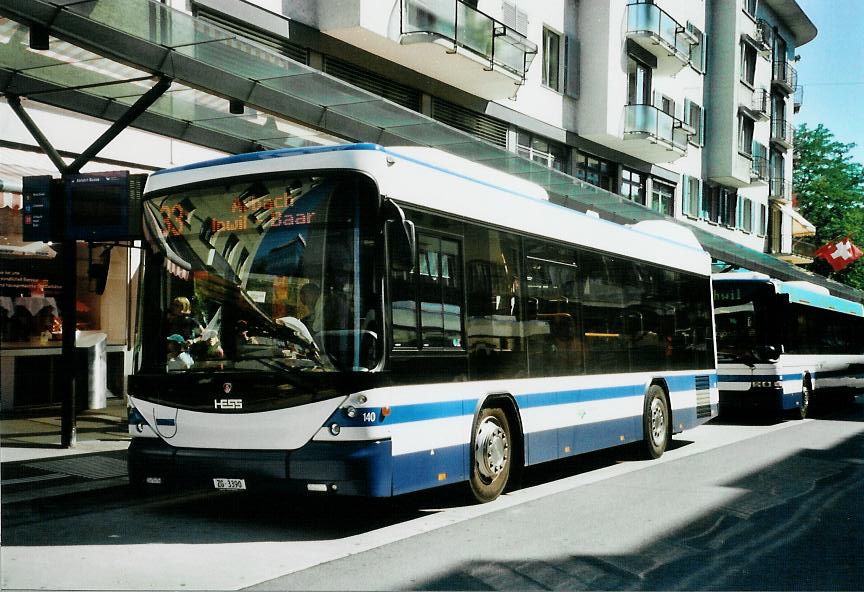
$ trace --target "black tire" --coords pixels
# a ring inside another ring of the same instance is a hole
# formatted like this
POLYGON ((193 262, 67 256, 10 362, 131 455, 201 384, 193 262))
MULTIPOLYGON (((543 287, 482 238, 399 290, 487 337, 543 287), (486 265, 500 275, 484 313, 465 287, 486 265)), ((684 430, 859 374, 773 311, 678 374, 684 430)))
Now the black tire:
POLYGON ((787 414, 791 419, 806 419, 812 400, 812 386, 809 377, 805 377, 802 383, 802 401, 800 406, 789 410, 787 414))
POLYGON ((646 458, 651 459, 659 458, 666 450, 671 439, 671 413, 664 389, 658 385, 650 386, 646 395, 643 413, 643 451, 646 458))
POLYGON ((481 410, 476 419, 472 430, 471 445, 470 490, 475 500, 480 503, 493 502, 504 490, 508 483, 513 463, 513 443, 508 419, 503 410, 496 407, 489 407, 481 410))

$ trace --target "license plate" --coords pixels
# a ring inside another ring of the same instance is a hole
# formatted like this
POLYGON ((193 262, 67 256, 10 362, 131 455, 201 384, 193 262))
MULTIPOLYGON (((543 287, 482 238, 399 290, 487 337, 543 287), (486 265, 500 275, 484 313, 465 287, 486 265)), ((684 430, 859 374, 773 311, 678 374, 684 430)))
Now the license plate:
POLYGON ((245 479, 214 478, 213 480, 215 489, 222 490, 245 490, 246 488, 245 479))

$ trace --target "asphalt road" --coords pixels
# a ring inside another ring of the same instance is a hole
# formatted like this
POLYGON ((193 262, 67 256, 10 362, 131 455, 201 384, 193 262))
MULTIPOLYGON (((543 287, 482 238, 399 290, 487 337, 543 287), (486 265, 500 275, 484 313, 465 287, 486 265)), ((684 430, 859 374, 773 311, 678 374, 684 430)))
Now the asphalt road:
POLYGON ((138 495, 119 485, 48 498, 4 496, 0 556, 0 586, 4 589, 236 589, 248 587, 261 590, 522 589, 864 589, 864 512, 864 396, 853 406, 824 410, 815 420, 742 423, 716 421, 675 438, 675 447, 657 461, 641 461, 626 447, 528 470, 523 488, 485 505, 467 505, 461 489, 454 486, 388 500, 269 496, 217 493, 138 495))

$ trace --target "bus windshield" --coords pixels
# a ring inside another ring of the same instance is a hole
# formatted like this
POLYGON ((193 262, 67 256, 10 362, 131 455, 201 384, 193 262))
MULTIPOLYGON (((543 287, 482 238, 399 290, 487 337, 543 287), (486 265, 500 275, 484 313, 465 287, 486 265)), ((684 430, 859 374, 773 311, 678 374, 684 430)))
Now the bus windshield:
POLYGON ((249 371, 367 371, 375 368, 380 357, 380 294, 376 293, 373 264, 375 260, 377 197, 373 183, 362 176, 341 174, 280 177, 237 181, 230 180, 161 195, 145 201, 145 222, 148 245, 145 276, 141 294, 142 370, 146 372, 249 371))
POLYGON ((769 284, 750 282, 716 281, 713 285, 718 356, 748 359, 758 357, 767 346, 772 346, 780 350, 779 335, 773 320, 777 303, 773 287, 769 284))

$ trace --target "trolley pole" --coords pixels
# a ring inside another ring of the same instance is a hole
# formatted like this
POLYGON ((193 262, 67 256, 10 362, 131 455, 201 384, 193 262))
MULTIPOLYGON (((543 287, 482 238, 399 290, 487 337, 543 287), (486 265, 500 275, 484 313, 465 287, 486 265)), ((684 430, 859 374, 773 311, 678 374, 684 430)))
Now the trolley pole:
POLYGON ((66 448, 71 448, 75 446, 77 437, 76 414, 76 339, 77 317, 76 301, 77 277, 77 245, 76 240, 66 236, 62 243, 63 286, 61 305, 62 323, 62 345, 61 366, 63 370, 61 377, 62 386, 61 447, 66 448))

